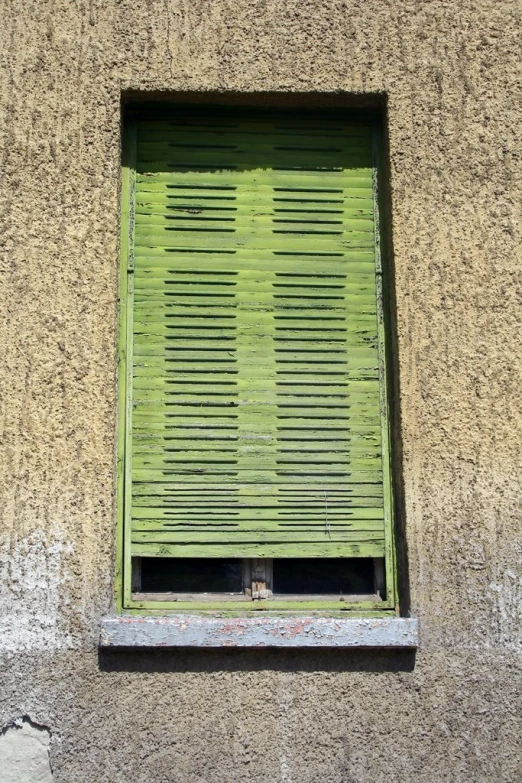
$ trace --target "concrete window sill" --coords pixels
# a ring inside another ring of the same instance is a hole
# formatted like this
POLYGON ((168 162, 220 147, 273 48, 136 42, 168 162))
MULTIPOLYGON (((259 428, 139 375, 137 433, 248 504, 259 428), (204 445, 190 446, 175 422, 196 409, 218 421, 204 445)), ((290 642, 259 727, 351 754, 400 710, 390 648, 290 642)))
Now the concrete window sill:
POLYGON ((413 649, 418 646, 418 619, 391 617, 377 618, 281 617, 272 616, 235 618, 179 615, 161 616, 120 616, 103 618, 101 623, 100 646, 106 648, 167 648, 190 647, 208 648, 223 647, 267 648, 271 647, 334 648, 390 648, 413 649))

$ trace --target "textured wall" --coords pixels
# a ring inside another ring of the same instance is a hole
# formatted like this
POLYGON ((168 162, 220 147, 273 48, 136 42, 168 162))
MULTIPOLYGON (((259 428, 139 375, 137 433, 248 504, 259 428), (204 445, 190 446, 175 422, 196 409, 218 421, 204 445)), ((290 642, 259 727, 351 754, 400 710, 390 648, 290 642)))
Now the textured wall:
POLYGON ((2 550, 0 556, 0 643, 5 650, 0 727, 25 714, 52 730, 51 753, 54 780, 64 783, 256 781, 352 783, 515 783, 522 780, 521 719, 522 610, 520 344, 522 305, 520 269, 522 8, 518 0, 320 0, 3 0, 0 36, 3 169, 1 291, 2 550), (120 94, 128 90, 170 91, 387 93, 404 470, 404 518, 408 544, 412 611, 422 622, 422 646, 415 660, 408 654, 305 651, 97 654, 98 619, 110 608, 114 533, 114 464, 120 94))

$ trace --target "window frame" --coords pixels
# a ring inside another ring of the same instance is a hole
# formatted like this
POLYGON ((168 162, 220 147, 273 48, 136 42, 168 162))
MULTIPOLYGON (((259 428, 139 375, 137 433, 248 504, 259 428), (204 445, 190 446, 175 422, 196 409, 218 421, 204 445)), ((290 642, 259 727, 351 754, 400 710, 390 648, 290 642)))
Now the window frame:
MULTIPOLYGON (((385 554, 383 559, 386 588, 386 599, 378 601, 346 597, 343 601, 321 600, 320 596, 296 602, 274 598, 257 600, 241 599, 237 601, 213 599, 199 601, 134 599, 132 568, 130 553, 130 525, 126 523, 125 509, 129 506, 131 488, 130 459, 126 459, 126 444, 130 429, 132 400, 127 390, 132 384, 132 305, 134 260, 133 249, 134 221, 134 199, 136 168, 137 119, 146 116, 147 107, 141 107, 129 113, 123 120, 120 228, 118 375, 117 492, 117 530, 115 584, 115 600, 117 611, 134 614, 162 614, 173 612, 188 612, 198 614, 257 614, 261 611, 297 614, 319 612, 333 616, 348 612, 352 615, 375 616, 398 613, 398 602, 393 492, 389 387, 391 369, 390 340, 386 338, 391 326, 387 299, 383 279, 383 245, 381 219, 382 205, 382 183, 385 177, 382 126, 379 115, 373 117, 366 111, 357 111, 356 115, 372 121, 372 160, 373 202, 375 233, 375 270, 378 328, 379 390, 380 394, 384 504, 385 554)), ((168 113, 169 103, 163 106, 168 113)))

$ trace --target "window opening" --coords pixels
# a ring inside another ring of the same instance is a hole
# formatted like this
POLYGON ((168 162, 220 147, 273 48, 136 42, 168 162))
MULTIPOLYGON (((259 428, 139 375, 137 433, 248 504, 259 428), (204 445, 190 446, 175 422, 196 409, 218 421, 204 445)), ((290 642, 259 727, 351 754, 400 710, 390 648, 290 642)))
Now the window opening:
POLYGON ((395 600, 391 489, 377 189, 379 145, 374 119, 331 111, 299 112, 163 107, 132 119, 128 124, 124 167, 121 386, 120 491, 124 607, 151 608, 156 600, 180 609, 227 596, 234 600, 288 605, 306 595, 316 608, 365 596, 370 607, 394 611, 395 600))

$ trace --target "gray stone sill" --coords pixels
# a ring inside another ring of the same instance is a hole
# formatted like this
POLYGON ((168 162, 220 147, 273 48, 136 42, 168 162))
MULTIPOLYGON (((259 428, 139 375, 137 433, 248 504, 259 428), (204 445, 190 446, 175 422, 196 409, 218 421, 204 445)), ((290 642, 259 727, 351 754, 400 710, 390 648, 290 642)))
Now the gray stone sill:
POLYGON ((380 618, 286 617, 251 617, 235 618, 183 615, 163 616, 119 616, 103 618, 101 623, 100 646, 106 648, 163 648, 196 647, 202 648, 233 647, 258 648, 262 647, 343 648, 388 648, 413 649, 418 646, 418 620, 413 618, 384 617, 380 618))

